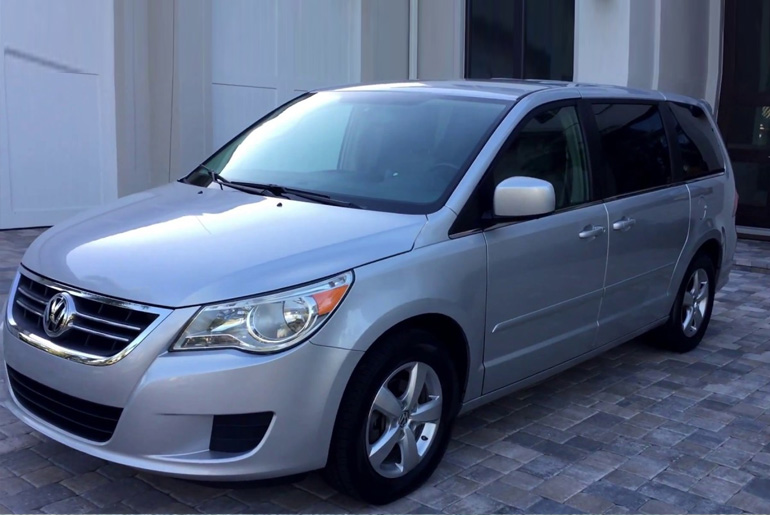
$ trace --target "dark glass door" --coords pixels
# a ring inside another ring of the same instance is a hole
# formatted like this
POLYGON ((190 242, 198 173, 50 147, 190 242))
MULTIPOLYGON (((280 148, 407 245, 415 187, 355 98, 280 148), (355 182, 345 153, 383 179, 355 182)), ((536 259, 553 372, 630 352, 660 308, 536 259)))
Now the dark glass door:
POLYGON ((573 77, 575 0, 467 0, 466 33, 466 77, 471 78, 517 78, 563 80, 570 81, 573 77))
POLYGON ((770 230, 770 0, 726 0, 725 5, 723 72, 719 111, 719 125, 725 139, 735 172, 736 184, 740 198, 737 216, 737 225, 770 230))

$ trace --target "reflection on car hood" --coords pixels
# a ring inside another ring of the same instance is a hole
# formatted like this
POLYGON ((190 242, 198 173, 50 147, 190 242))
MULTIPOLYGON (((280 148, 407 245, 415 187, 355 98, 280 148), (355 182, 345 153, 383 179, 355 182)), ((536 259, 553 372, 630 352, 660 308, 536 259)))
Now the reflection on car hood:
POLYGON ((86 290, 127 300, 167 307, 189 306, 268 292, 317 280, 364 264, 409 251, 427 219, 421 215, 406 215, 351 209, 313 203, 258 196, 230 190, 204 189, 179 183, 172 184, 123 198, 104 207, 81 214, 45 232, 30 246, 22 260, 23 266, 45 277, 86 290))

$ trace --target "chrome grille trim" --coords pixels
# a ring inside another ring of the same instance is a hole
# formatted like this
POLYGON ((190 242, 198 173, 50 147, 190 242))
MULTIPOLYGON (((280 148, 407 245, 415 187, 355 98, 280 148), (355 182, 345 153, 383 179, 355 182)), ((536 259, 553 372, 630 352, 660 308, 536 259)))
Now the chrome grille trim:
POLYGON ((126 343, 131 341, 130 339, 119 335, 109 333, 96 330, 75 324, 72 324, 71 328, 77 330, 91 334, 121 341, 126 343))
POLYGON ((34 293, 27 290, 23 287, 19 286, 17 291, 24 296, 31 300, 39 303, 43 305, 44 307, 48 300, 41 297, 34 293))
POLYGON ((36 309, 29 305, 22 299, 16 299, 15 302, 18 305, 29 312, 41 317, 43 316, 43 311, 36 309))
POLYGON ((42 277, 20 266, 13 282, 6 309, 6 324, 10 333, 24 342, 39 349, 71 361, 94 366, 107 366, 121 360, 135 348, 161 323, 170 315, 171 309, 155 307, 107 297, 64 285, 42 277), (30 313, 42 318, 47 301, 35 292, 19 286, 22 276, 56 292, 66 292, 75 298, 133 311, 155 315, 155 319, 144 328, 131 324, 108 319, 88 313, 77 312, 74 320, 91 321, 128 331, 139 332, 134 338, 85 326, 81 323, 76 323, 71 326, 71 330, 106 338, 113 339, 126 345, 114 354, 109 356, 100 355, 69 348, 49 339, 42 330, 32 331, 21 326, 14 318, 14 306, 18 306, 30 313))
POLYGON ((113 321, 105 318, 95 316, 85 313, 79 312, 75 314, 76 318, 81 318, 97 322, 119 328, 136 331, 141 331, 143 328, 136 326, 113 321))

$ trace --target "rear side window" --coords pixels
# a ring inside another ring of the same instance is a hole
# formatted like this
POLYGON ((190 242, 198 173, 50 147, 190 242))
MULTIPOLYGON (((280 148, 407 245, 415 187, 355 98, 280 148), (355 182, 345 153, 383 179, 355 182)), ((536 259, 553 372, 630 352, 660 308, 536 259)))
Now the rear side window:
POLYGON ((662 118, 657 105, 612 103, 614 104, 593 104, 593 110, 599 130, 606 172, 606 197, 629 194, 663 186, 672 183, 671 163, 668 144, 662 118))
POLYGON ((672 103, 670 106, 676 120, 676 140, 681 154, 683 170, 683 176, 685 180, 690 180, 718 172, 723 171, 725 166, 719 147, 717 136, 704 111, 696 106, 688 106, 672 103))

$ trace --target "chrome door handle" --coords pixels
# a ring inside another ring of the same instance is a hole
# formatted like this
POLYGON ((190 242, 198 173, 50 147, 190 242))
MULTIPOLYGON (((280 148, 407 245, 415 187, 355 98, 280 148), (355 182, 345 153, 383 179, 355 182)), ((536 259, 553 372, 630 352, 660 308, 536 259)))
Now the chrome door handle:
POLYGON ((636 219, 625 217, 624 217, 617 221, 612 224, 613 230, 620 231, 626 231, 630 229, 636 223, 636 219))
POLYGON ((605 228, 601 226, 589 225, 584 228, 579 234, 579 238, 584 239, 593 239, 597 237, 597 236, 606 232, 605 228))

